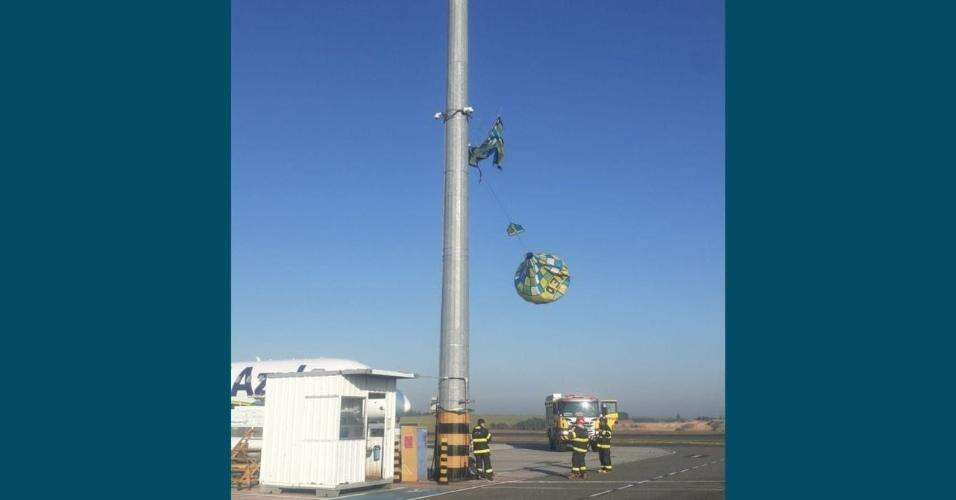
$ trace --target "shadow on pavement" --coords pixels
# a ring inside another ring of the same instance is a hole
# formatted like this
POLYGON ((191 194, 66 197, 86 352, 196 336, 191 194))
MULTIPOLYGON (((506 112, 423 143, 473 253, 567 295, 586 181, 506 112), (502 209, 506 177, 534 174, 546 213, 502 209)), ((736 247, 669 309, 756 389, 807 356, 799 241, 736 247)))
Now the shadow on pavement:
MULTIPOLYGON (((551 451, 547 443, 542 444, 538 443, 513 443, 515 444, 508 443, 512 448, 519 449, 525 449, 539 451, 551 451)), ((560 456, 565 452, 553 451, 556 456, 560 456)))
POLYGON ((533 467, 527 467, 520 470, 522 470, 539 473, 555 477, 566 478, 567 473, 558 472, 541 468, 533 467))

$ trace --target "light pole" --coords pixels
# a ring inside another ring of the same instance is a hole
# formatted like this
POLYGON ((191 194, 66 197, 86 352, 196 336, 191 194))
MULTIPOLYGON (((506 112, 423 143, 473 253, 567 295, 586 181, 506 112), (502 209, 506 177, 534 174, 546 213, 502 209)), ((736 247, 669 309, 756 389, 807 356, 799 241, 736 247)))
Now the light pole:
MULTIPOLYGON (((444 162, 444 207, 442 297, 438 413, 438 438, 447 443, 447 482, 467 478, 469 434, 468 401, 469 349, 468 218, 468 119, 472 109, 468 106, 467 89, 468 51, 467 0, 449 0, 446 107, 442 116, 445 127, 444 162)), ((436 441, 436 458, 439 453, 440 442, 436 441)))

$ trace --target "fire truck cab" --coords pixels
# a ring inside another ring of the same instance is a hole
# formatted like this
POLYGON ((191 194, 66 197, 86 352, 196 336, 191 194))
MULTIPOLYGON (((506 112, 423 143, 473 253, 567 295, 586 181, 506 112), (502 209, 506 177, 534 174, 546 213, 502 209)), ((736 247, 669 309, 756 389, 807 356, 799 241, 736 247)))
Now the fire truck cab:
POLYGON ((617 400, 600 401, 596 396, 588 395, 566 394, 555 393, 546 397, 545 404, 545 416, 550 449, 564 451, 567 446, 567 435, 577 417, 583 417, 589 437, 593 438, 601 412, 602 405, 607 407, 609 419, 612 427, 617 423, 617 400))

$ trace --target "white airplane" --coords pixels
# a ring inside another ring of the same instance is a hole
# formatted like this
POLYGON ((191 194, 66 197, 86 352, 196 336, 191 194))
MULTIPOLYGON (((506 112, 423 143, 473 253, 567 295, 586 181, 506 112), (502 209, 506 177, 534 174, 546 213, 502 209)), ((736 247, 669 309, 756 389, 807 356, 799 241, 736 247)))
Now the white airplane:
MULTIPOLYGON (((231 401, 233 406, 246 406, 261 405, 265 396, 266 380, 265 373, 285 373, 318 370, 334 371, 352 369, 369 369, 366 365, 351 360, 335 358, 321 358, 278 360, 260 360, 241 362, 235 362, 231 364, 231 378, 232 382, 230 390, 231 401)), ((401 415, 411 410, 411 403, 400 391, 396 391, 396 403, 397 413, 401 415)))

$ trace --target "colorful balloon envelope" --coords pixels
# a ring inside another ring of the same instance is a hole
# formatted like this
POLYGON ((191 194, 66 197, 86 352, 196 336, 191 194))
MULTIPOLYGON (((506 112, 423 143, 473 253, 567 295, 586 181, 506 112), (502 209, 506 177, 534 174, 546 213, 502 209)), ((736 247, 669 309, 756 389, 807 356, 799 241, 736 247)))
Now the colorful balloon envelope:
POLYGON ((565 295, 570 284, 570 276, 567 264, 559 257, 545 253, 527 253, 523 262, 519 266, 515 274, 515 288, 517 292, 524 300, 537 304, 544 304, 554 302, 565 295))

